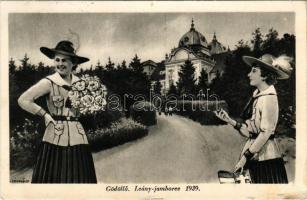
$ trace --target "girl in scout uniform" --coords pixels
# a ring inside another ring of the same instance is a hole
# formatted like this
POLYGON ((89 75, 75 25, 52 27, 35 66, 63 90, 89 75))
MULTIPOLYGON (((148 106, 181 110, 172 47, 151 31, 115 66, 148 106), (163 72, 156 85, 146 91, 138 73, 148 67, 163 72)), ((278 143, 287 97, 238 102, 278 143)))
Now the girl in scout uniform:
POLYGON ((73 45, 70 41, 60 41, 54 49, 43 47, 40 48, 42 53, 51 59, 54 59, 55 69, 55 73, 41 80, 22 94, 18 100, 19 105, 25 110, 35 115, 38 115, 44 118, 46 127, 38 155, 36 164, 34 168, 32 179, 32 183, 97 183, 93 159, 90 150, 86 134, 81 124, 78 120, 79 112, 71 107, 68 97, 68 93, 72 84, 79 81, 79 78, 71 73, 75 69, 77 65, 88 61, 90 59, 76 55, 73 45), (46 96, 48 110, 45 110, 33 101, 42 96, 46 96))
POLYGON ((243 57, 243 61, 252 67, 251 71, 248 75, 251 85, 257 88, 254 92, 251 100, 246 108, 248 119, 242 123, 236 121, 229 117, 228 113, 223 110, 214 112, 218 117, 232 125, 237 129, 242 136, 247 137, 247 141, 240 156, 240 160, 235 167, 235 171, 243 170, 243 168, 249 170, 252 183, 288 183, 287 175, 284 164, 277 142, 274 138, 276 125, 277 125, 279 111, 277 94, 274 85, 277 79, 285 79, 289 78, 292 69, 290 63, 289 65, 290 57, 282 56, 276 59, 272 55, 266 54, 258 59, 253 57, 245 56, 243 57))

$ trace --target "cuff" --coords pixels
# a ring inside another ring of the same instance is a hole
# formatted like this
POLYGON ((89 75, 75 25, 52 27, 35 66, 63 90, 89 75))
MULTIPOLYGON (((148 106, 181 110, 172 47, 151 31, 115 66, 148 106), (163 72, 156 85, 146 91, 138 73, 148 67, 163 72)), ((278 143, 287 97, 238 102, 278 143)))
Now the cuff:
POLYGON ((40 116, 43 117, 47 112, 42 108, 35 114, 40 116))
POLYGON ((254 156, 253 152, 252 154, 248 148, 244 153, 244 155, 247 161, 250 160, 252 160, 250 159, 254 156))
POLYGON ((243 124, 237 121, 236 122, 236 123, 234 127, 235 129, 239 131, 241 129, 242 125, 243 124))

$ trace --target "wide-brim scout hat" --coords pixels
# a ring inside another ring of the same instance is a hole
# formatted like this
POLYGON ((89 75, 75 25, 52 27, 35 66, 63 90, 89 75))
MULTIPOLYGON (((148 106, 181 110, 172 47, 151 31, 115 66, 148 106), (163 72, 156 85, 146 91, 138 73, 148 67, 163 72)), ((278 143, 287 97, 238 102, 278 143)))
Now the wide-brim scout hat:
POLYGON ((85 57, 83 57, 76 55, 76 52, 73 46, 73 43, 69 41, 60 41, 56 46, 55 48, 42 47, 41 46, 40 51, 49 58, 54 60, 55 54, 60 54, 69 56, 73 59, 75 64, 80 64, 89 61, 89 59, 85 57))
POLYGON ((277 79, 287 79, 290 77, 292 70, 291 64, 290 63, 292 59, 292 58, 289 57, 284 55, 280 56, 277 58, 269 54, 265 54, 259 58, 257 58, 249 56, 243 56, 243 61, 250 66, 258 66, 263 67, 277 74, 277 79))

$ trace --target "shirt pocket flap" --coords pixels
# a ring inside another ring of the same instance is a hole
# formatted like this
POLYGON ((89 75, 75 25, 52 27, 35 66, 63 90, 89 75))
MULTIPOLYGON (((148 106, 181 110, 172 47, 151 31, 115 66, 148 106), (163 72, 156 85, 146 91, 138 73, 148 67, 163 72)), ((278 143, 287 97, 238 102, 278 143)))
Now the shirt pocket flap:
POLYGON ((53 97, 52 95, 52 100, 54 104, 55 107, 62 107, 64 104, 64 97, 60 95, 54 95, 53 97))
POLYGON ((55 134, 58 135, 62 135, 64 132, 64 124, 56 124, 55 127, 55 134))

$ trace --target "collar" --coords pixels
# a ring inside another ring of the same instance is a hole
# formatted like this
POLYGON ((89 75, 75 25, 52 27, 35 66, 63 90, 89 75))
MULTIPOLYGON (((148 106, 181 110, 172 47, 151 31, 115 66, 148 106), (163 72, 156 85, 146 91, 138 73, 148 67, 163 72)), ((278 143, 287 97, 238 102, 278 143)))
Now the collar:
POLYGON ((272 84, 271 86, 270 86, 265 90, 261 92, 260 93, 258 89, 257 89, 254 91, 253 96, 254 97, 256 97, 266 95, 277 95, 275 88, 272 84))
POLYGON ((53 74, 46 77, 56 84, 60 86, 67 85, 69 86, 74 83, 80 80, 78 77, 73 74, 72 75, 72 79, 71 84, 70 84, 63 79, 58 72, 56 72, 53 74))

